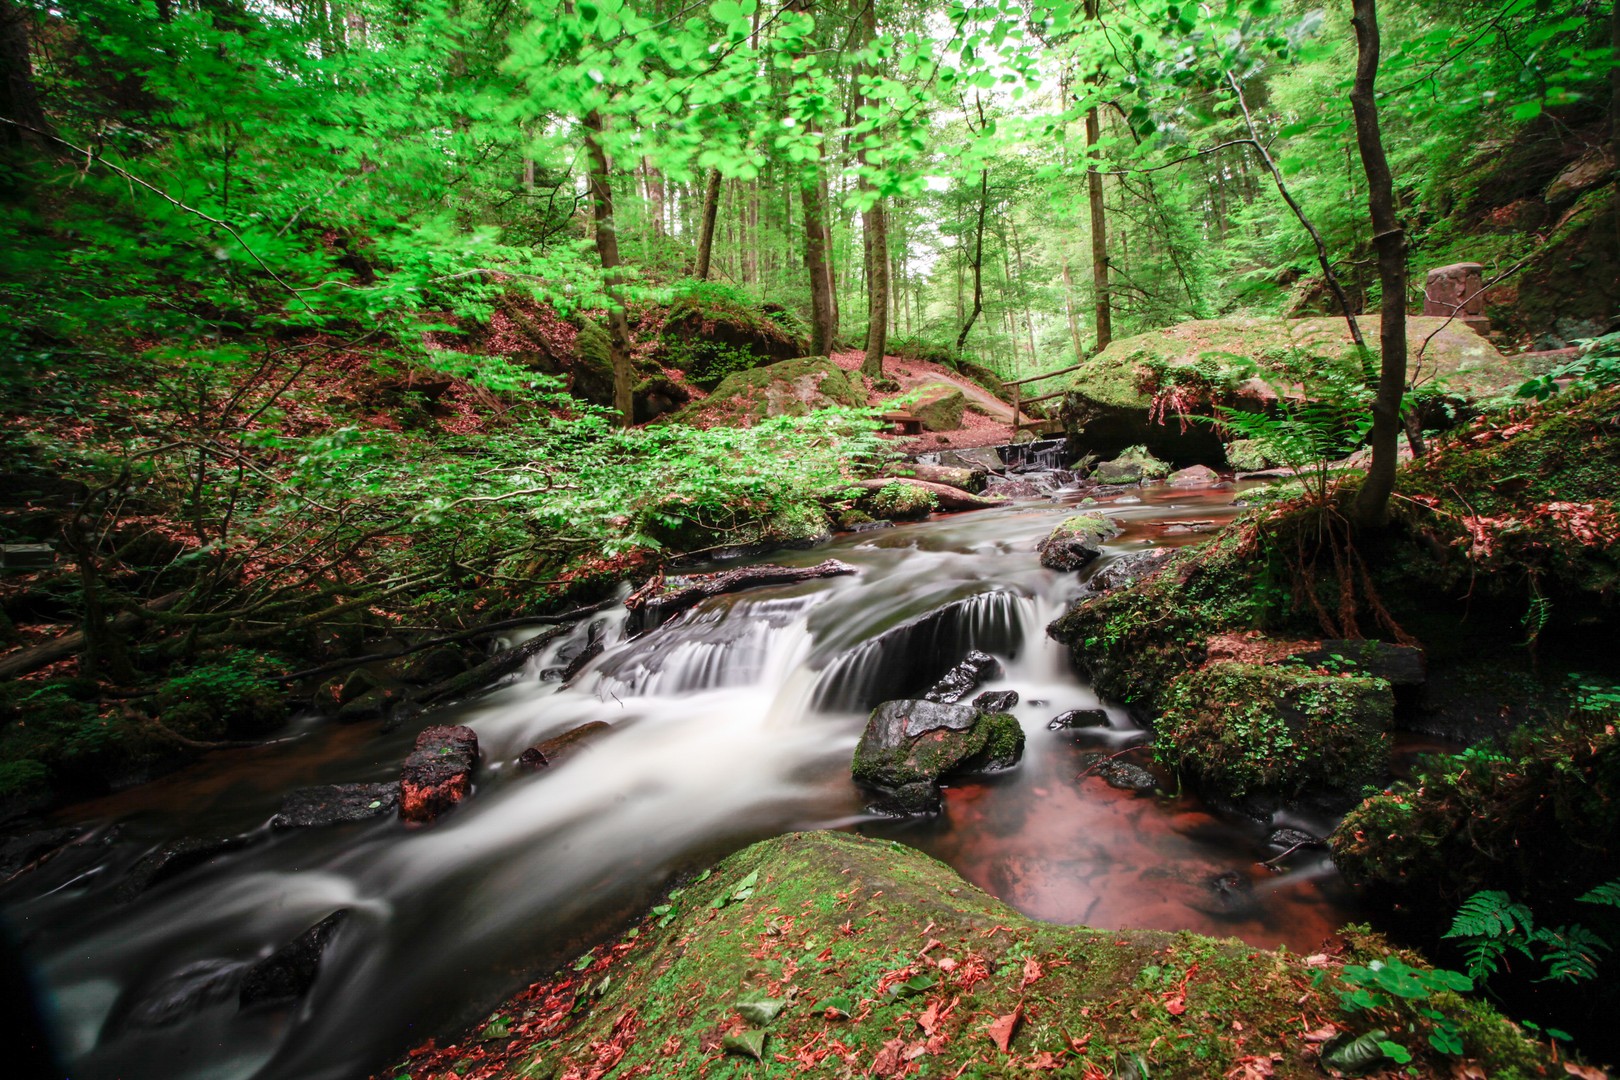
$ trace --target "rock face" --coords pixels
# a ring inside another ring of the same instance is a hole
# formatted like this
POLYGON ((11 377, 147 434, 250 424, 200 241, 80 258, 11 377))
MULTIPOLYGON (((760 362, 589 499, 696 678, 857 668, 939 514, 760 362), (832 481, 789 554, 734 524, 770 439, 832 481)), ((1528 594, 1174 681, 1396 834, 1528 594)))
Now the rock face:
POLYGON ((1491 326, 1489 319, 1484 316, 1485 294, 1482 265, 1474 262, 1462 262, 1429 270, 1426 277, 1423 314, 1427 316, 1456 317, 1481 335, 1488 334, 1491 326))
POLYGON ((1107 713, 1101 709, 1086 709, 1082 710, 1069 710, 1059 714, 1049 721, 1047 726, 1049 730, 1108 727, 1109 721, 1107 713))
POLYGON ((996 692, 987 691, 978 695, 973 701, 973 706, 981 711, 991 713, 1005 712, 1018 704, 1020 697, 1017 691, 1008 690, 996 692))
POLYGON ((970 706, 910 700, 886 702, 873 712, 855 752, 851 770, 855 781, 886 794, 910 813, 938 802, 937 785, 941 778, 956 773, 1002 769, 1016 764, 1023 754, 1024 736, 1016 718, 1004 713, 986 714, 970 706))
POLYGON ((1139 483, 1144 481, 1164 478, 1170 471, 1169 466, 1155 457, 1144 446, 1134 446, 1126 449, 1113 459, 1099 463, 1091 475, 1091 479, 1102 484, 1119 485, 1139 483))
POLYGON ((339 909, 309 928, 295 939, 251 967, 243 978, 239 995, 239 1006, 244 1009, 290 1003, 298 1000, 306 994, 316 979, 324 952, 333 935, 349 916, 349 909, 339 909))
POLYGON ((541 770, 559 763, 576 752, 588 743, 612 730, 611 725, 601 721, 592 721, 524 750, 517 760, 519 767, 529 771, 541 770))
POLYGON ((864 394, 833 361, 826 357, 801 357, 726 375, 709 397, 688 406, 675 415, 676 419, 701 425, 747 427, 768 417, 802 415, 833 405, 860 406, 865 404, 864 394))
POLYGON ((1362 676, 1323 675, 1302 665, 1213 662, 1178 678, 1168 690, 1154 739, 1159 760, 1191 777, 1204 791, 1222 798, 1274 797, 1289 801, 1306 791, 1354 792, 1383 776, 1389 752, 1388 730, 1393 724, 1393 696, 1388 681, 1362 676))
POLYGON ((960 428, 966 404, 966 398, 960 389, 944 384, 924 388, 918 401, 909 408, 927 431, 952 431, 960 428))
POLYGON ((401 801, 401 785, 396 782, 328 785, 301 789, 287 795, 279 812, 272 817, 270 824, 273 829, 306 828, 361 821, 398 813, 401 801))
POLYGON ((478 758, 477 734, 465 726, 433 726, 423 730, 418 737, 415 749, 404 762, 401 775, 401 816, 408 822, 425 823, 433 820, 465 798, 470 793, 473 768, 478 758))
POLYGON ((956 703, 986 680, 999 677, 1003 672, 1001 664, 993 657, 981 651, 972 650, 923 695, 924 701, 942 703, 956 703))
POLYGON ((1063 572, 1077 571, 1101 556, 1103 542, 1119 534, 1119 528, 1107 517, 1099 513, 1083 513, 1068 518, 1052 530, 1037 546, 1042 567, 1063 572))

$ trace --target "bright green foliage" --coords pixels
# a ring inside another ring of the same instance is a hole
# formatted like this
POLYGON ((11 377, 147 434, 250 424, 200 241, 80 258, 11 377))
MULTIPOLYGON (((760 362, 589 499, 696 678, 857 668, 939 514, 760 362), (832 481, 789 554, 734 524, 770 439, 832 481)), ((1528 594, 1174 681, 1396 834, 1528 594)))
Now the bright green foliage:
MULTIPOLYGON (((1461 1026, 1431 999, 1472 990, 1474 984, 1470 978, 1454 971, 1410 966, 1397 957, 1390 956, 1364 965, 1347 965, 1340 973, 1341 980, 1351 988, 1340 995, 1342 1007, 1348 1011, 1386 1012, 1394 1014, 1407 1009, 1429 1022, 1427 1041, 1433 1049, 1443 1054, 1462 1055, 1464 1051, 1461 1026)), ((1398 1065, 1412 1061, 1412 1053, 1399 1042, 1381 1037, 1373 1040, 1381 1054, 1398 1065)), ((1344 1064, 1371 1064, 1366 1061, 1345 1061, 1344 1064)), ((1359 1056, 1351 1052, 1346 1057, 1359 1056)))
POLYGON ((1519 388, 1518 396, 1545 400, 1560 390, 1558 380, 1572 380, 1574 389, 1589 391, 1613 386, 1620 382, 1620 331, 1580 342, 1580 354, 1577 358, 1531 380, 1519 388))
MULTIPOLYGON (((1555 927, 1537 926, 1529 906, 1514 901, 1502 890, 1483 890, 1470 897, 1459 910, 1445 936, 1463 943, 1470 977, 1482 981, 1499 972, 1510 950, 1542 965, 1546 971, 1545 980, 1575 982, 1597 978, 1599 955, 1613 949, 1605 938, 1579 923, 1555 927)), ((1620 907, 1620 880, 1605 883, 1578 897, 1579 902, 1620 907)))

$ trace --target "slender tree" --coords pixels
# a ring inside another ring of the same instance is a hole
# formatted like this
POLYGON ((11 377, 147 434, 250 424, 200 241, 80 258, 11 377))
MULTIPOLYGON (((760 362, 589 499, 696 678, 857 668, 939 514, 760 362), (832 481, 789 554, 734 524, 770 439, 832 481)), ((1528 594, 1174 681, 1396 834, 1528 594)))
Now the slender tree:
MULTIPOLYGON (((863 140, 857 156, 862 167, 861 188, 871 195, 871 203, 861 213, 866 252, 868 299, 868 327, 861 373, 875 378, 881 376, 888 329, 890 283, 888 241, 884 202, 881 195, 875 192, 869 178, 864 172, 870 165, 867 142, 863 140)), ((876 0, 854 0, 862 6, 860 21, 866 43, 876 39, 876 0)), ((867 66, 864 73, 868 78, 875 78, 877 73, 867 66)), ((857 90, 857 114, 862 98, 857 90)))
POLYGON ((614 407, 619 413, 621 425, 628 427, 633 424, 633 405, 630 331, 619 286, 621 261, 616 232, 610 166, 602 141, 604 126, 600 114, 593 110, 586 115, 584 122, 585 138, 596 247, 602 270, 605 293, 609 301, 608 324, 613 385, 614 407))

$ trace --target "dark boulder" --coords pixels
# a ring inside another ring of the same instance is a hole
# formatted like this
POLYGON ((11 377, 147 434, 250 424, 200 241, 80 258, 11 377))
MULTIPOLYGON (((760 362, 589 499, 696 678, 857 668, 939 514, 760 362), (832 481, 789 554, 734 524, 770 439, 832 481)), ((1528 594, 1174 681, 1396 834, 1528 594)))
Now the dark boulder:
POLYGON ((1105 564, 1086 581, 1086 590, 1091 593, 1100 593, 1127 586, 1157 570, 1175 554, 1175 548, 1154 548, 1124 555, 1105 564))
POLYGON ((1049 721, 1047 726, 1049 730, 1108 727, 1110 722, 1107 713, 1101 709, 1085 709, 1081 710, 1069 710, 1059 714, 1049 721))
POLYGON ((238 960, 210 959, 189 964, 142 989, 134 1000, 121 1007, 120 1014, 113 1022, 113 1028, 155 1029, 172 1025, 203 1009, 227 1000, 235 994, 248 964, 238 960))
POLYGON ((1002 665, 993 657, 981 651, 972 650, 956 665, 936 682, 932 688, 922 696, 925 701, 940 703, 954 703, 959 701, 986 680, 999 677, 1003 674, 1002 665))
POLYGON ((271 827, 277 829, 306 828, 361 821, 399 813, 401 785, 397 782, 326 785, 296 790, 285 797, 280 810, 270 820, 271 827))
POLYGON ((1099 513, 1088 512, 1069 517, 1052 530, 1037 546, 1042 567, 1065 572, 1078 570, 1101 556, 1103 543, 1119 533, 1119 528, 1107 517, 1099 513))
POLYGON ((1159 790, 1160 785, 1153 773, 1139 765, 1101 755, 1088 755, 1081 759, 1085 767, 1081 775, 1091 774, 1098 777, 1114 788, 1139 794, 1151 794, 1159 790))
POLYGON ((1297 848, 1323 848, 1327 846, 1326 841, 1301 830, 1286 827, 1273 830, 1267 838, 1267 844, 1281 849, 1290 850, 1297 848))
POLYGON ((464 799, 470 793, 473 768, 478 758, 478 740, 475 732, 464 726, 439 726, 427 727, 419 734, 414 751, 404 762, 401 775, 401 815, 407 822, 428 823, 464 799))
POLYGON ((338 909, 306 930, 296 938, 250 968, 243 978, 238 1000, 241 1009, 292 1003, 301 999, 313 984, 318 974, 323 955, 332 937, 350 915, 349 909, 338 909))
POLYGON ((82 831, 76 828, 65 827, 32 832, 0 839, 0 880, 8 879, 56 852, 77 838, 82 831))
POLYGON ((245 848, 257 838, 251 834, 244 836, 208 837, 185 837, 165 843, 143 856, 130 871, 117 890, 117 898, 124 901, 131 900, 152 887, 185 871, 202 865, 221 855, 245 848))
POLYGON ((1023 751, 1024 735, 1016 719, 1007 713, 986 714, 970 706, 909 700, 886 702, 873 711, 853 758, 852 773, 857 782, 886 794, 890 802, 925 803, 925 792, 915 785, 936 786, 940 779, 952 774, 1008 768, 1017 763, 1023 751))
POLYGON ((410 659, 401 669, 401 677, 404 682, 419 685, 432 685, 454 677, 469 669, 466 658, 460 650, 450 646, 439 646, 424 651, 410 659))
POLYGON ((518 767, 531 771, 542 769, 555 765, 576 752, 586 744, 612 730, 611 725, 601 721, 592 721, 540 743, 523 751, 517 760, 518 767))
POLYGON ((1017 705, 1020 699, 1018 692, 1010 690, 995 692, 987 691, 976 696, 973 700, 973 706, 983 712, 992 713, 998 713, 1005 712, 1017 705))

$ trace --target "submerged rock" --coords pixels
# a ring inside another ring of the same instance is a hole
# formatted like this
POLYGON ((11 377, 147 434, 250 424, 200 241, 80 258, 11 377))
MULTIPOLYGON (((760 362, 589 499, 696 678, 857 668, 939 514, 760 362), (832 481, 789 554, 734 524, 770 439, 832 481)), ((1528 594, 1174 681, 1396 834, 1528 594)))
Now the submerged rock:
POLYGON ((114 1024, 118 1028, 154 1029, 171 1025, 211 1005, 226 1001, 235 994, 248 964, 240 960, 210 959, 186 965, 143 990, 114 1024))
POLYGON ((404 762, 401 775, 401 815, 407 822, 428 823, 464 799, 470 791, 473 768, 478 758, 478 742, 476 734, 468 726, 439 726, 426 727, 419 735, 413 752, 404 762))
POLYGON ((71 827, 64 827, 37 831, 4 838, 0 843, 0 879, 7 879, 19 873, 64 847, 79 837, 82 830, 71 827))
POLYGON ((1107 563, 1091 576, 1086 583, 1086 590, 1091 593, 1100 593, 1127 586, 1154 572, 1174 555, 1175 548, 1154 548, 1124 555, 1107 563))
POLYGON ((401 786, 399 782, 326 785, 296 790, 285 797, 280 811, 271 818, 270 825, 276 829, 317 827, 366 820, 376 817, 395 815, 399 810, 401 799, 401 786))
POLYGON ((1109 727, 1109 719, 1107 713, 1098 707, 1093 709, 1069 710, 1055 716, 1046 724, 1049 730, 1109 727))
POLYGON ((291 1003, 303 997, 313 984, 318 974, 323 955, 333 935, 350 915, 349 909, 338 909, 305 931, 293 940, 251 967, 243 978, 239 995, 239 1007, 243 1009, 291 1003))
POLYGON ((1102 552, 1102 544, 1118 534, 1120 530, 1113 521, 1100 513, 1088 512, 1069 517, 1052 530, 1037 546, 1042 567, 1060 571, 1073 571, 1078 570, 1098 558, 1102 552))
POLYGON ((855 752, 851 773, 857 782, 885 793, 891 801, 915 805, 937 802, 937 794, 931 795, 916 785, 935 787, 941 778, 957 773, 1003 769, 1018 763, 1024 747, 1024 734, 1016 719, 1007 713, 986 714, 971 706, 908 700, 883 703, 873 712, 855 752))
POLYGON ((976 696, 972 703, 975 708, 985 712, 994 713, 1005 712, 1018 704, 1020 699, 1017 691, 1007 690, 997 692, 987 691, 976 696))
POLYGON ((1273 830, 1267 838, 1267 843, 1271 846, 1284 849, 1289 849, 1306 847, 1323 848, 1327 846, 1326 841, 1302 830, 1284 827, 1273 830))
POLYGON ((984 681, 1003 675, 1002 665, 993 657, 981 651, 972 650, 956 665, 936 682, 934 686, 923 695, 923 699, 930 702, 955 703, 978 687, 984 681))
POLYGON ((133 899, 150 888, 182 872, 201 865, 220 855, 247 847, 255 838, 251 834, 246 836, 184 837, 164 843, 141 858, 130 871, 117 890, 118 899, 126 901, 133 899))
POLYGON ((602 721, 592 721, 553 737, 523 751, 517 760, 518 767, 531 771, 539 770, 555 765, 575 753, 587 743, 611 731, 611 725, 602 721))

